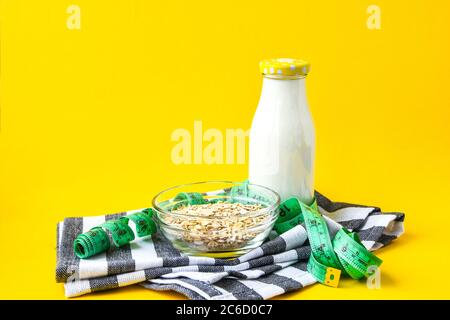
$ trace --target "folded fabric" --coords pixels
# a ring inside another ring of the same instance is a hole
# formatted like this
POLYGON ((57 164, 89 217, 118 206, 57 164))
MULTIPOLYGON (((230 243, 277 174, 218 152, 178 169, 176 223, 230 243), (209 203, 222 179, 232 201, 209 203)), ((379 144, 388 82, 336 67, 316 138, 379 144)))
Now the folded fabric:
MULTIPOLYGON (((141 210, 125 212, 94 217, 68 218, 57 224, 57 257, 56 278, 58 282, 64 282, 66 297, 73 297, 97 291, 116 288, 139 283, 146 288, 156 290, 174 290, 192 299, 266 299, 316 283, 313 276, 305 270, 310 253, 306 230, 302 224, 280 235, 271 232, 270 239, 257 248, 236 259, 222 259, 184 255, 176 249, 158 232, 149 237, 137 239, 129 244, 84 260, 75 256, 73 250, 73 241, 80 234, 108 220, 131 214, 141 210)), ((320 212, 325 217, 332 238, 341 227, 357 232, 364 246, 370 250, 376 250, 388 244, 403 233, 404 213, 382 213, 379 208, 331 201, 316 191, 316 197, 320 212)))

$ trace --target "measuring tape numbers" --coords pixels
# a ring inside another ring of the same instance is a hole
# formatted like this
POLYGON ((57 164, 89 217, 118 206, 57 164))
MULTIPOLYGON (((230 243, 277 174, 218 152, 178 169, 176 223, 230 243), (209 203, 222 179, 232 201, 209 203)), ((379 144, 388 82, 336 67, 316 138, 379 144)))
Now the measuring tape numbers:
POLYGON ((342 273, 354 279, 359 279, 370 276, 369 268, 372 266, 380 267, 382 261, 363 246, 357 234, 342 228, 337 232, 332 240, 324 217, 319 213, 316 201, 310 206, 303 203, 296 198, 292 198, 287 200, 280 205, 280 215, 274 227, 275 231, 280 234, 294 227, 299 224, 304 224, 308 235, 308 239, 311 247, 311 254, 307 265, 307 269, 319 282, 332 287, 337 287, 342 273))

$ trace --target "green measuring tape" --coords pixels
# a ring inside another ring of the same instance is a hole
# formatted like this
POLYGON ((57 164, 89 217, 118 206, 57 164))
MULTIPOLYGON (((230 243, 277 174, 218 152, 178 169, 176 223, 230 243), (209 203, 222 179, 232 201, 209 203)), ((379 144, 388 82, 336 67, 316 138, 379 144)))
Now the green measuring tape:
POLYGON ((372 266, 380 267, 382 261, 364 247, 356 233, 351 233, 343 227, 338 231, 333 239, 331 239, 326 222, 322 215, 319 213, 316 201, 310 206, 307 206, 296 198, 292 198, 287 200, 280 205, 280 215, 273 229, 280 234, 304 222, 311 248, 311 254, 307 265, 307 269, 319 282, 337 288, 341 273, 349 275, 352 279, 359 279, 370 276, 369 268, 372 266))
MULTIPOLYGON (((100 225, 95 227, 84 233, 77 236, 73 245, 75 255, 82 259, 85 259, 106 251, 111 247, 111 241, 117 247, 123 246, 129 243, 135 239, 135 234, 128 224, 130 220, 135 223, 137 236, 142 237, 150 235, 156 232, 157 228, 155 223, 152 218, 154 213, 152 207, 139 212, 113 220, 107 221, 100 225)), ((214 199, 205 199, 203 194, 196 192, 186 192, 178 194, 173 198, 164 202, 164 205, 171 205, 171 210, 188 205, 198 205, 220 201, 220 198, 214 199)), ((250 197, 246 182, 242 185, 236 186, 228 191, 231 196, 231 200, 239 202, 241 196, 250 197)), ((258 195, 252 194, 253 197, 261 197, 258 195)), ((223 194, 227 194, 225 189, 223 194)))
POLYGON ((116 247, 120 247, 131 242, 135 239, 135 234, 128 224, 130 220, 135 223, 137 236, 142 237, 150 235, 157 231, 156 225, 152 218, 153 214, 153 209, 149 208, 142 211, 114 220, 109 220, 102 224, 91 229, 88 232, 78 235, 74 242, 74 253, 80 258, 85 259, 97 254, 107 251, 111 247, 110 238, 107 233, 109 232, 113 242, 116 247))
MULTIPOLYGON (((319 213, 316 200, 309 207, 294 197, 282 203, 279 208, 280 215, 273 228, 279 235, 300 224, 305 224, 311 249, 311 253, 306 269, 320 282, 329 286, 337 287, 342 272, 354 279, 359 279, 370 276, 369 267, 374 266, 379 267, 382 261, 366 249, 362 244, 357 234, 342 228, 337 232, 332 240, 324 217, 319 213)), ((78 236, 74 242, 74 252, 80 258, 84 259, 108 250, 111 245, 110 236, 116 248, 132 242, 136 237, 128 224, 130 219, 135 223, 137 236, 142 237, 150 235, 156 232, 156 225, 152 218, 154 210, 150 208, 115 220, 110 220, 78 236)), ((174 207, 186 205, 196 205, 208 203, 210 200, 205 199, 201 193, 192 192, 179 194, 168 202, 175 202, 174 207)), ((246 197, 251 196, 245 182, 242 186, 238 186, 229 190, 232 201, 240 201, 240 197, 246 197)), ((263 199, 260 195, 251 194, 252 198, 263 199)))

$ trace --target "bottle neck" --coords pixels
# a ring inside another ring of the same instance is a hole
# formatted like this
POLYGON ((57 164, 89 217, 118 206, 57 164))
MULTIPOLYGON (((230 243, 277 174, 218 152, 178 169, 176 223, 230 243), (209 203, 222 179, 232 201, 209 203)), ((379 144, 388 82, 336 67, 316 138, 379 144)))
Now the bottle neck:
POLYGON ((289 100, 306 101, 305 77, 298 78, 292 79, 276 79, 268 77, 263 77, 263 82, 262 86, 261 99, 267 99, 280 98, 289 100))

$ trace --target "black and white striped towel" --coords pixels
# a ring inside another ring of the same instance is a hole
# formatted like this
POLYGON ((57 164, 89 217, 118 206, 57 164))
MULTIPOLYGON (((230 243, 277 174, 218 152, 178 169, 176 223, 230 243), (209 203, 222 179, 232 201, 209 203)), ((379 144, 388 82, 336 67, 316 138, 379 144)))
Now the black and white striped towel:
MULTIPOLYGON (((232 260, 187 256, 175 249, 159 232, 146 238, 141 238, 123 247, 84 260, 76 257, 73 252, 73 242, 76 236, 107 220, 134 213, 138 210, 115 214, 95 217, 67 218, 58 224, 57 233, 57 259, 56 278, 58 282, 65 282, 65 292, 67 297, 73 297, 96 291, 116 288, 139 283, 146 288, 158 290, 173 290, 181 293, 192 299, 266 299, 313 284, 316 280, 306 270, 306 264, 310 254, 306 231, 301 224, 279 236, 271 233, 271 239, 259 247, 240 257, 232 260)), ((332 237, 341 226, 358 233, 363 244, 370 250, 376 250, 400 236, 403 232, 404 213, 381 213, 380 208, 333 202, 317 192, 316 197, 320 211, 325 217, 332 237)))

